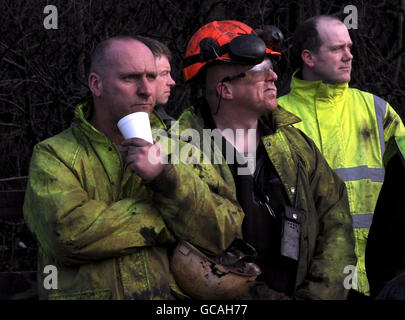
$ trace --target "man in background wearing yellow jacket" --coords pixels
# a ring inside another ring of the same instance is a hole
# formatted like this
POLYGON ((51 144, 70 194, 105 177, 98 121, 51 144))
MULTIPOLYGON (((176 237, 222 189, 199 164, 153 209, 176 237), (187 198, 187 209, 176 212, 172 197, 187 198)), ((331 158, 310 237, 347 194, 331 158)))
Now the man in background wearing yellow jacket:
POLYGON ((277 101, 282 107, 295 114, 303 120, 295 125, 312 138, 325 157, 332 168, 346 183, 356 242, 357 268, 357 281, 352 282, 352 298, 361 297, 359 293, 369 296, 369 287, 364 265, 365 248, 375 206, 384 178, 383 155, 385 151, 385 144, 391 137, 405 135, 405 128, 400 118, 388 102, 370 93, 348 87, 351 78, 352 58, 351 50, 352 42, 346 26, 337 18, 329 16, 317 16, 309 19, 299 26, 293 37, 293 58, 298 70, 293 74, 290 92, 277 101))

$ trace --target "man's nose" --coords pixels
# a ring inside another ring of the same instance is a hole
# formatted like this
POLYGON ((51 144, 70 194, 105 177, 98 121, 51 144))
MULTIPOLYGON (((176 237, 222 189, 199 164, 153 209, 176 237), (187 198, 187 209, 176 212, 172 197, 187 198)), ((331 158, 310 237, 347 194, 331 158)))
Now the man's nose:
POLYGON ((352 56, 351 50, 350 48, 346 48, 344 54, 344 59, 347 60, 352 60, 353 58, 353 54, 352 56))
POLYGON ((167 84, 169 87, 175 86, 176 84, 176 83, 171 76, 172 75, 168 75, 168 79, 167 84))
POLYGON ((266 80, 271 81, 277 81, 278 77, 274 70, 273 69, 269 69, 267 75, 266 80))
POLYGON ((152 81, 148 79, 145 78, 141 80, 138 85, 137 92, 140 95, 146 96, 148 97, 152 95, 155 89, 155 81, 152 81))

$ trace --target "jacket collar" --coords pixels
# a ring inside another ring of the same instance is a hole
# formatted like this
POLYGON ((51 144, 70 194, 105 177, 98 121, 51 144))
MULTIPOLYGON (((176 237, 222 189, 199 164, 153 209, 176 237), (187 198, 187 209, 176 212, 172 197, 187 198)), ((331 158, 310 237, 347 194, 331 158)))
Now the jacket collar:
POLYGON ((93 104, 91 100, 87 100, 76 107, 74 114, 75 114, 75 118, 73 121, 73 125, 78 125, 85 135, 94 140, 98 142, 109 144, 111 143, 107 136, 103 133, 94 127, 89 121, 91 117, 93 110, 93 104))
POLYGON ((292 113, 286 110, 280 106, 279 105, 276 109, 261 118, 262 121, 263 119, 264 124, 270 125, 270 128, 273 128, 275 132, 278 129, 282 127, 291 125, 296 123, 301 122, 301 119, 292 113))
POLYGON ((291 94, 294 95, 299 96, 299 99, 309 105, 313 105, 315 99, 333 100, 339 100, 343 99, 349 88, 348 82, 341 83, 335 84, 328 84, 321 81, 308 81, 300 79, 297 75, 298 71, 295 71, 292 77, 290 88, 291 86, 291 94))
MULTIPOLYGON (((104 143, 111 144, 110 139, 103 133, 94 127, 89 121, 93 111, 93 104, 91 100, 88 100, 78 105, 75 110, 75 118, 73 121, 73 125, 77 124, 80 126, 82 131, 89 137, 93 140, 104 143)), ((150 117, 150 122, 152 130, 155 129, 167 129, 163 121, 159 115, 153 110, 150 117)))
MULTIPOLYGON (((279 106, 276 109, 264 116, 259 119, 260 123, 264 128, 266 133, 271 133, 282 127, 290 125, 297 123, 301 121, 301 119, 292 113, 279 106)), ((193 106, 188 109, 181 115, 179 119, 180 123, 180 130, 189 129, 185 128, 185 124, 190 124, 190 113, 193 114, 194 113, 200 121, 199 126, 212 129, 217 128, 209 112, 209 107, 204 99, 199 101, 198 101, 195 107, 193 106)))

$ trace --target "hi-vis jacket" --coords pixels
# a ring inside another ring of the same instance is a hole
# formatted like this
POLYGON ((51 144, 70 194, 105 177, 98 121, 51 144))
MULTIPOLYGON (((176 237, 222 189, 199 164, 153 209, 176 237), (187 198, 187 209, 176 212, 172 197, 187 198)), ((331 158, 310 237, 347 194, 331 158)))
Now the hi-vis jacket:
POLYGON ((326 84, 321 81, 305 81, 293 76, 290 93, 278 99, 279 104, 302 119, 302 121, 294 125, 312 138, 332 168, 346 183, 356 242, 357 268, 357 290, 365 294, 369 295, 369 288, 365 271, 364 260, 365 248, 370 225, 372 221, 375 206, 382 184, 384 177, 383 155, 385 150, 385 143, 394 135, 400 136, 405 134, 405 128, 399 116, 387 102, 372 94, 348 87, 348 83, 334 84, 326 84))
MULTIPOLYGON (((174 281, 169 265, 169 255, 171 247, 176 244, 177 239, 184 239, 214 254, 219 253, 227 248, 240 231, 244 215, 231 188, 226 185, 211 165, 202 165, 197 168, 181 163, 168 166, 153 182, 147 184, 126 167, 118 149, 105 135, 93 127, 86 119, 90 111, 89 105, 80 105, 75 112, 78 123, 59 134, 42 142, 35 146, 30 166, 30 175, 24 203, 24 214, 27 224, 37 239, 39 248, 38 265, 39 298, 44 299, 172 299, 183 293, 174 281), (48 265, 56 266, 57 273, 55 289, 44 288, 44 268, 48 265)), ((152 128, 164 128, 163 122, 152 112, 151 119, 152 128)))

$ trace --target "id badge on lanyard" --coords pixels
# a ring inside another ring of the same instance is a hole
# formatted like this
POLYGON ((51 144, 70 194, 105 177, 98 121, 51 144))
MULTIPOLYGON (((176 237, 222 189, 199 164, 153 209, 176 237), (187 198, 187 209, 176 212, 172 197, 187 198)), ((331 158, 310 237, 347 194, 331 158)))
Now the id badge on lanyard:
POLYGON ((298 162, 297 168, 296 191, 295 196, 294 207, 286 206, 282 222, 282 230, 281 247, 280 251, 281 255, 292 259, 298 262, 299 256, 300 246, 301 226, 302 214, 297 208, 299 174, 300 168, 300 163, 298 162))
POLYGON ((302 213, 293 207, 287 206, 285 209, 282 226, 281 252, 281 255, 292 259, 298 261, 299 255, 300 244, 301 226, 301 219, 302 213))

